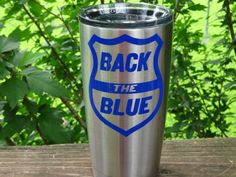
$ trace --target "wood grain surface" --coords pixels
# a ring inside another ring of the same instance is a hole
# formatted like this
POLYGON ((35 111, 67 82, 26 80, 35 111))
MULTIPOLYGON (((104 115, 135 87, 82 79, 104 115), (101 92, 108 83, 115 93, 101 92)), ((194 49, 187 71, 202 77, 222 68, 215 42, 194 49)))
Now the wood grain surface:
MULTIPOLYGON (((92 177, 89 149, 87 144, 77 145, 68 144, 70 145, 54 145, 46 146, 24 147, 0 147, 0 177, 92 177)), ((163 177, 236 177, 236 138, 227 138, 223 139, 209 139, 164 141, 161 163, 161 169, 160 176, 163 177)))

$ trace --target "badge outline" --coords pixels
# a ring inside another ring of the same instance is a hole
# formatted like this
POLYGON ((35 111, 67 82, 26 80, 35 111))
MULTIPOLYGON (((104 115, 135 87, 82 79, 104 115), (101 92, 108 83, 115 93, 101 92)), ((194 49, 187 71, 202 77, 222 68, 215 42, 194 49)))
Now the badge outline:
POLYGON ((160 53, 161 50, 164 42, 163 41, 159 36, 158 34, 154 34, 154 35, 148 38, 135 38, 126 34, 120 36, 115 38, 102 38, 98 36, 95 33, 91 38, 88 43, 90 50, 92 54, 93 62, 93 66, 89 82, 89 97, 90 103, 94 112, 99 120, 105 124, 105 125, 121 134, 122 135, 126 137, 138 130, 142 128, 154 119, 154 118, 159 111, 162 104, 163 98, 163 81, 158 62, 160 53), (154 42, 158 43, 157 44, 153 60, 153 65, 155 73, 159 82, 160 87, 159 88, 159 97, 156 105, 152 113, 146 118, 141 122, 134 126, 126 130, 119 127, 108 120, 102 116, 102 115, 97 109, 94 102, 93 97, 93 91, 92 82, 96 80, 95 79, 97 73, 98 67, 98 59, 96 51, 93 45, 97 42, 100 44, 107 45, 109 46, 121 44, 121 43, 126 42, 137 45, 145 45, 154 42), (156 65, 157 67, 154 66, 156 65))

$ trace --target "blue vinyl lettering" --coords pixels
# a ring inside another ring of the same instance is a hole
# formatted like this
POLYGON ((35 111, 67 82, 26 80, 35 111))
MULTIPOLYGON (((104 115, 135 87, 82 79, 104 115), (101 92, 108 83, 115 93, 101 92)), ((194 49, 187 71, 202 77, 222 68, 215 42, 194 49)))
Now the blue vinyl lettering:
POLYGON ((152 96, 148 96, 150 97, 146 97, 141 100, 141 106, 140 104, 139 114, 144 114, 149 112, 148 105, 148 101, 152 99, 152 96))
POLYGON ((116 116, 121 116, 126 115, 131 116, 144 114, 149 113, 148 102, 148 101, 152 99, 152 96, 147 96, 149 97, 138 98, 132 99, 128 99, 127 102, 124 101, 120 99, 115 99, 104 97, 102 97, 100 105, 100 110, 102 113, 115 115, 116 116), (124 109, 126 110, 121 111, 122 107, 126 108, 124 109))
POLYGON ((123 54, 119 53, 116 58, 112 68, 111 71, 114 71, 119 70, 120 72, 124 72, 124 63, 123 54))
POLYGON ((100 69, 105 71, 109 71, 111 67, 112 55, 110 53, 106 52, 102 52, 101 57, 100 69))
POLYGON ((93 62, 92 71, 90 71, 89 90, 89 97, 90 105, 95 115, 102 123, 126 137, 150 123, 156 116, 162 104, 164 86, 161 72, 159 66, 159 56, 164 42, 158 34, 154 33, 152 36, 145 38, 136 38, 126 34, 113 38, 103 38, 95 34, 91 38, 88 43, 90 49, 93 62), (94 45, 96 42, 96 48, 94 45), (116 120, 122 120, 122 122, 116 120))
POLYGON ((151 51, 149 51, 145 54, 146 53, 141 53, 139 59, 138 67, 137 71, 141 71, 143 67, 143 70, 146 70, 144 71, 148 70, 147 60, 148 60, 151 54, 151 51))
POLYGON ((133 62, 135 61, 138 59, 138 55, 135 53, 130 53, 127 55, 126 66, 126 70, 129 72, 134 72, 136 69, 137 65, 138 64, 133 62))
POLYGON ((132 99, 129 99, 127 103, 126 111, 127 115, 132 116, 136 115, 138 113, 139 103, 140 103, 140 99, 135 99, 134 103, 135 102, 134 104, 132 99))
POLYGON ((118 53, 115 57, 110 53, 106 52, 102 52, 101 55, 101 59, 100 70, 106 71, 117 72, 122 72, 126 71, 127 72, 144 71, 148 70, 148 64, 147 64, 149 57, 150 59, 151 51, 145 52, 147 53, 142 52, 138 54, 136 53, 130 53, 125 56, 121 53, 118 53), (112 61, 114 60, 114 62, 112 65, 112 61))
POLYGON ((120 99, 116 99, 115 101, 113 115, 123 116, 124 114, 125 113, 120 111, 121 104, 121 100, 120 99))
POLYGON ((101 101, 101 105, 100 112, 108 114, 111 114, 112 112, 112 110, 113 102, 111 98, 102 97, 101 101))

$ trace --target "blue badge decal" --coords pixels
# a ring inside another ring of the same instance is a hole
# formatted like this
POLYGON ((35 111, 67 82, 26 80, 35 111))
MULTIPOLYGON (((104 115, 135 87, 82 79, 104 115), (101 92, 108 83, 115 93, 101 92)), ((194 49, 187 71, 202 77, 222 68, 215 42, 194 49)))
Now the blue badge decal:
POLYGON ((91 38, 88 44, 93 58, 93 67, 90 78, 89 85, 89 95, 90 103, 95 114, 104 124, 126 137, 145 126, 147 124, 156 116, 161 106, 163 97, 163 82, 160 70, 159 71, 158 60, 163 43, 162 39, 156 34, 148 38, 143 39, 135 38, 125 34, 113 39, 102 38, 94 34, 91 38))

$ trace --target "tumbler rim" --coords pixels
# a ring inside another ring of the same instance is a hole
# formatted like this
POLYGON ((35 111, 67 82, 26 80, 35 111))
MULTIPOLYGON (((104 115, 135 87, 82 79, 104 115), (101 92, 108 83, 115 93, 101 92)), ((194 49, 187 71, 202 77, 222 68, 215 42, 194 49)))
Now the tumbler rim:
POLYGON ((170 9, 163 6, 156 5, 145 3, 111 3, 109 4, 103 4, 90 6, 80 9, 79 14, 80 21, 85 24, 93 26, 112 28, 135 28, 150 27, 157 26, 170 23, 173 19, 173 14, 170 9))

